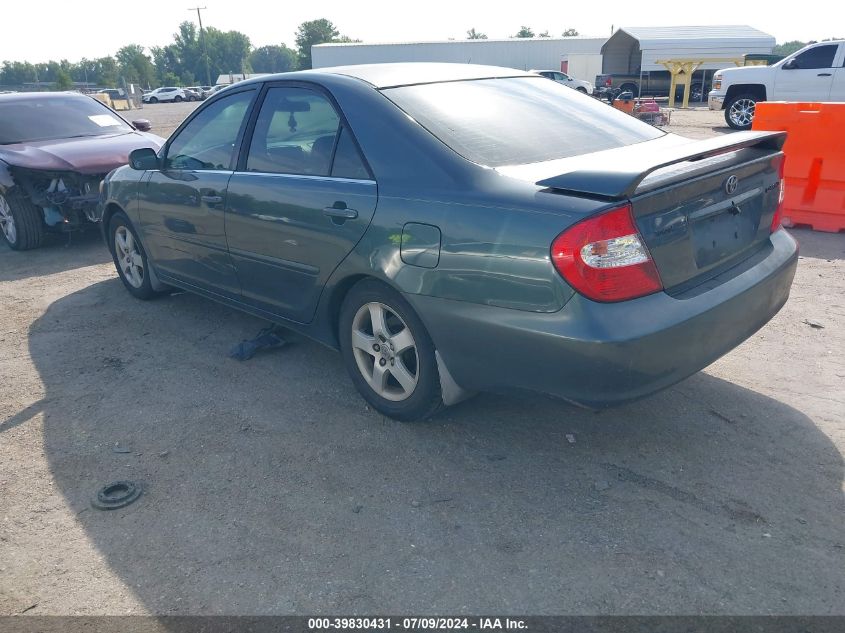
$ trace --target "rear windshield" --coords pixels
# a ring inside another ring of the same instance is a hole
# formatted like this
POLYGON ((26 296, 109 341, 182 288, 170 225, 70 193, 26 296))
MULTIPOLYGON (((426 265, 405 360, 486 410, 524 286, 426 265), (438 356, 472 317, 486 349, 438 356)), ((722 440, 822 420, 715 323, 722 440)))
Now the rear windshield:
POLYGON ((398 106, 456 152, 472 162, 493 167, 540 162, 624 146, 660 137, 663 132, 607 105, 561 84, 541 77, 520 77, 427 84, 385 89, 383 93, 398 106))
POLYGON ((125 122, 108 108, 93 99, 80 97, 56 95, 49 97, 38 97, 0 101, 0 144, 9 144, 69 138, 86 137, 128 132, 132 130, 125 122))

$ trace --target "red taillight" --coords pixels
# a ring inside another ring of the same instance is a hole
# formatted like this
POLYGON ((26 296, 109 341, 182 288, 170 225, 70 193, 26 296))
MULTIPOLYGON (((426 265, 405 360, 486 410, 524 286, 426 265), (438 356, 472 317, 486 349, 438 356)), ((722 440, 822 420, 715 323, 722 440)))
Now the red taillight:
POLYGON ((611 77, 607 77, 605 81, 605 86, 608 87, 612 87, 612 79, 611 77))
POLYGON ((579 222, 559 235, 552 244, 551 256, 556 269, 575 290, 590 299, 605 302, 613 302, 631 299, 662 290, 662 283, 651 256, 634 223, 631 205, 626 205, 579 222))
POLYGON ((782 157, 779 167, 779 194, 778 203, 773 216, 770 230, 771 234, 783 228, 782 222, 785 193, 785 186, 784 171, 785 157, 782 157))

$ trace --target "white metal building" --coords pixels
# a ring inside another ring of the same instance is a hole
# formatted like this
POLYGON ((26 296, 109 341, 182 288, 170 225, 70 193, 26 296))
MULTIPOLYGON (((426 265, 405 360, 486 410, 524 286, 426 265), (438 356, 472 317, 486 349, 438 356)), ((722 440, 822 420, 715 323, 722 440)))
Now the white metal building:
POLYGON ((606 37, 575 36, 562 38, 515 38, 499 40, 462 40, 384 43, 331 43, 312 46, 312 63, 314 68, 353 64, 396 62, 444 62, 481 64, 508 67, 524 70, 536 69, 565 71, 577 78, 593 81, 601 59, 601 47, 608 41, 606 37))
MULTIPOLYGON (((603 59, 602 65, 604 73, 634 74, 652 71, 665 71, 665 66, 655 63, 659 60, 706 58, 734 59, 750 53, 770 54, 776 42, 774 37, 749 26, 733 26, 622 27, 612 35, 601 48, 603 59)), ((700 66, 705 70, 717 70, 730 65, 723 62, 713 62, 700 66)))

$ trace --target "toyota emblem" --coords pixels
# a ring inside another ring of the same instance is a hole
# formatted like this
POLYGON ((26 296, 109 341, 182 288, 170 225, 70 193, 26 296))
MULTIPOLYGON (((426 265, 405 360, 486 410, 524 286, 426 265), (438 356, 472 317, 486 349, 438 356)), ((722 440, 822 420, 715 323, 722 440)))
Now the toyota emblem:
POLYGON ((738 179, 736 175, 731 175, 725 182, 724 186, 725 190, 728 195, 732 195, 736 192, 738 185, 738 179))

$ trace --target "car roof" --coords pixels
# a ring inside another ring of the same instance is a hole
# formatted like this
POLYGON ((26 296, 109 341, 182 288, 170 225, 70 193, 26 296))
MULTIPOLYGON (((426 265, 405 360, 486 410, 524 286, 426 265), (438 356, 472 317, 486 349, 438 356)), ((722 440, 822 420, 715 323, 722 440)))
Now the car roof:
POLYGON ((67 91, 61 92, 23 92, 4 94, 0 94, 0 101, 6 102, 27 100, 36 99, 42 99, 46 100, 58 98, 69 98, 90 99, 90 97, 77 92, 67 91))
POLYGON ((422 62, 407 62, 401 63, 367 64, 331 67, 265 76, 239 83, 258 83, 280 79, 286 79, 324 74, 343 75, 361 80, 379 89, 420 84, 479 79, 514 77, 536 77, 535 74, 511 68, 471 64, 422 62))

